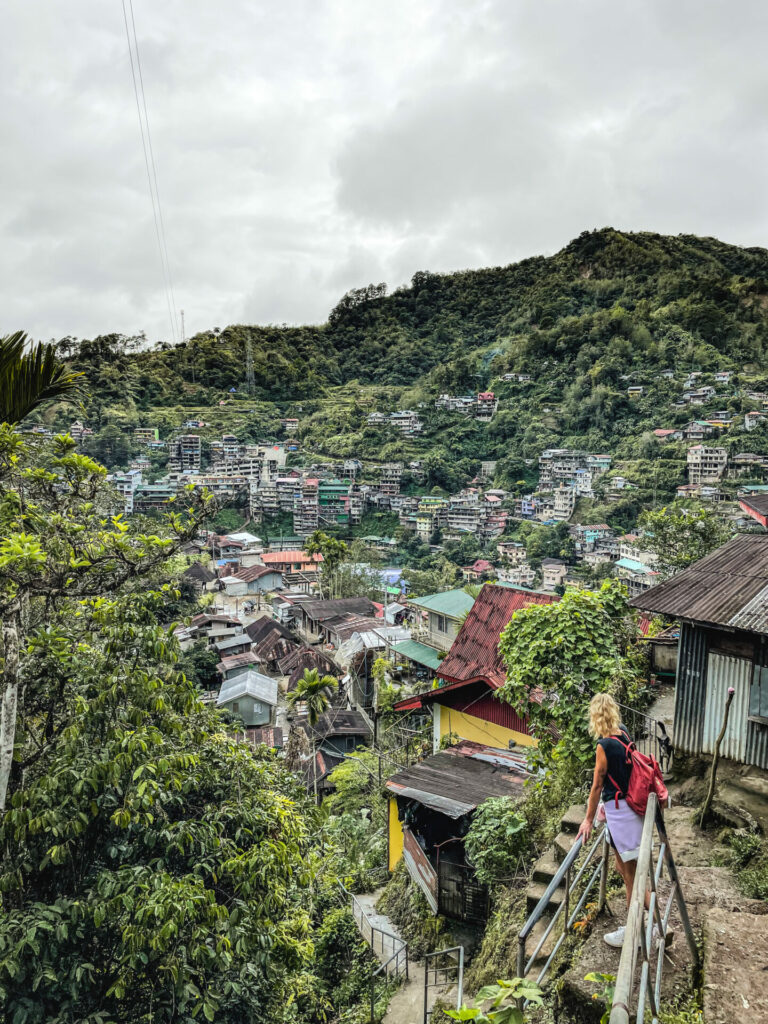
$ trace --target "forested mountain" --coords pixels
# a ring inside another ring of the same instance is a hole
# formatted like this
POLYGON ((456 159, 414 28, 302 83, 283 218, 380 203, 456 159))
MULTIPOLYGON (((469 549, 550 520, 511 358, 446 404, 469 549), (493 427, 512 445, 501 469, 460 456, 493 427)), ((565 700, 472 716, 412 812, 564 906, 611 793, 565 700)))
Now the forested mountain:
MULTIPOLYGON (((553 257, 535 257, 510 266, 440 275, 419 271, 408 286, 387 295, 385 285, 372 285, 346 294, 322 325, 299 327, 232 326, 198 334, 176 349, 111 334, 87 341, 61 340, 59 350, 89 381, 85 418, 94 435, 85 449, 109 466, 128 465, 130 432, 136 426, 157 426, 166 439, 189 418, 205 420, 204 441, 231 430, 243 440, 281 437, 280 417, 298 416, 301 445, 309 457, 423 460, 427 487, 460 488, 476 473, 482 460, 497 460, 497 486, 535 483, 535 461, 544 447, 557 446, 609 452, 628 479, 652 489, 655 497, 673 497, 675 485, 685 482, 685 447, 657 444, 651 431, 726 409, 735 416, 751 408, 743 386, 768 391, 768 380, 760 377, 768 351, 768 250, 740 248, 709 238, 621 232, 608 228, 584 233, 553 257), (500 400, 497 415, 487 424, 433 408, 439 393, 475 391, 490 387, 500 400), (686 374, 730 369, 734 379, 697 412, 678 403, 686 374), (393 429, 369 426, 366 416, 375 409, 386 412, 418 406, 425 430, 417 437, 403 437, 393 429), (529 374, 531 381, 502 381, 509 372, 529 374), (253 370, 253 388, 246 388, 249 347, 253 370), (632 384, 644 387, 640 399, 627 394, 632 384)), ((70 423, 72 407, 54 406, 42 413, 47 424, 60 430, 70 423)), ((762 427, 750 434, 750 450, 768 454, 768 434, 762 427)), ((733 431, 719 442, 743 452, 744 434, 733 431)), ((621 521, 631 522, 634 508, 621 521)))
POLYGON ((151 352, 130 352, 120 337, 111 335, 80 344, 75 362, 91 374, 98 396, 121 398, 131 395, 139 407, 178 403, 182 395, 193 404, 203 404, 209 392, 240 386, 245 378, 245 340, 251 339, 257 398, 280 401, 312 396, 320 384, 340 384, 351 381, 397 385, 422 381, 436 389, 472 385, 478 372, 485 377, 489 364, 535 371, 546 358, 565 368, 578 358, 577 369, 592 368, 592 388, 614 384, 618 373, 637 367, 683 363, 712 369, 725 360, 762 363, 768 339, 768 250, 740 248, 707 238, 603 230, 584 233, 553 257, 534 257, 509 266, 449 274, 415 273, 410 286, 387 295, 383 284, 348 292, 321 326, 277 327, 232 326, 199 334, 174 350, 164 345, 151 352))

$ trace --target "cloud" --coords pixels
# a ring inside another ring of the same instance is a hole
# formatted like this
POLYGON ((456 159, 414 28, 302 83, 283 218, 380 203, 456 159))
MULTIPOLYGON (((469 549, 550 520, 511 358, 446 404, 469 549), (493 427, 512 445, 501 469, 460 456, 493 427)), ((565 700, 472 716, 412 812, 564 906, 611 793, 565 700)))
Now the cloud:
MULTIPOLYGON (((346 0, 289 0, 277 6, 222 0, 215 6, 176 0, 154 5, 133 0, 176 297, 191 331, 234 322, 319 322, 347 289, 383 279, 395 287, 419 269, 443 270, 502 264, 537 253, 554 251, 584 229, 609 224, 625 229, 705 233, 750 246, 765 243, 768 223, 763 174, 768 148, 763 110, 768 74, 763 54, 768 8, 754 0, 733 7, 722 0, 637 3, 482 0, 466 6, 449 0, 362 5, 346 0)), ((7 50, 0 92, 0 126, 7 155, 0 166, 0 332, 23 327, 39 337, 145 330, 152 339, 170 335, 120 7, 71 0, 66 17, 43 19, 25 0, 8 0, 0 12, 0 28, 7 50)))

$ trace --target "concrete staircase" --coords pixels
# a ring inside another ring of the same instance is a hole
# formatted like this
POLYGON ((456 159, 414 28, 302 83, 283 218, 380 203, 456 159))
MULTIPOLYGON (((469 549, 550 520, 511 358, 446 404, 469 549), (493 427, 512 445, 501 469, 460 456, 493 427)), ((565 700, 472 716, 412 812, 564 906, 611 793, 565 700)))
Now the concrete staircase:
MULTIPOLYGON (((529 915, 536 907, 556 874, 566 855, 570 851, 584 816, 584 805, 573 805, 564 814, 560 823, 561 830, 555 839, 552 846, 534 864, 530 880, 526 892, 527 911, 529 915)), ((536 948, 552 917, 564 900, 565 889, 562 883, 552 895, 544 915, 536 924, 527 941, 528 956, 536 948)), ((543 964, 549 956, 561 932, 561 924, 559 920, 532 965, 529 975, 535 977, 543 964)))
MULTIPOLYGON (((527 908, 529 913, 534 910, 573 844, 584 815, 583 805, 573 805, 566 812, 560 822, 561 830, 550 849, 543 854, 534 865, 530 883, 527 889, 527 908)), ((562 884, 552 896, 549 904, 552 914, 562 902, 564 895, 564 888, 562 884)))

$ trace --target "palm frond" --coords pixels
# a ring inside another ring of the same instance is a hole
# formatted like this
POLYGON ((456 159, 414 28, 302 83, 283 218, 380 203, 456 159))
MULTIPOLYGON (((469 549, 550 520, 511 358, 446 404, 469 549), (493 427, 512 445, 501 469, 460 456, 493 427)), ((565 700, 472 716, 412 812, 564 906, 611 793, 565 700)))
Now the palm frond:
POLYGON ((27 350, 27 335, 19 330, 0 339, 0 422, 18 423, 43 402, 66 397, 76 397, 83 392, 84 375, 67 369, 56 357, 54 347, 49 344, 35 343, 27 350))

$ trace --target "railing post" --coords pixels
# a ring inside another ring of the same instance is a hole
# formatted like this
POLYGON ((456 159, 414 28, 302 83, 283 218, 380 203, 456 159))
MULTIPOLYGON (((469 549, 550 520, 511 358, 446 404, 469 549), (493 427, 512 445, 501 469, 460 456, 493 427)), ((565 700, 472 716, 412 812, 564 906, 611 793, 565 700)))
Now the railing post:
POLYGON ((645 816, 633 891, 628 911, 624 942, 617 973, 611 1012, 609 1020, 611 1024, 629 1024, 629 1008, 633 987, 638 941, 642 941, 641 936, 645 906, 646 881, 649 873, 656 812, 658 802, 655 794, 650 794, 645 816))
POLYGON ((463 995, 463 980, 464 958, 464 947, 462 944, 459 948, 459 964, 458 973, 457 996, 457 1010, 461 1010, 463 995))
POLYGON ((666 833, 662 815, 660 809, 656 810, 656 825, 665 844, 665 859, 670 881, 676 889, 678 909, 688 945, 696 968, 700 967, 700 961, 698 948, 685 901, 674 860, 666 833))
POLYGON ((571 878, 571 869, 570 865, 566 872, 564 882, 565 887, 564 900, 564 908, 563 935, 567 934, 568 928, 568 923, 570 915, 570 900, 571 878))
POLYGON ((602 913, 605 908, 606 903, 607 881, 609 864, 610 848, 607 832, 604 832, 601 870, 599 888, 598 912, 602 913))
POLYGON ((375 975, 372 967, 371 969, 370 982, 370 1020, 371 1024, 375 1024, 375 975))
POLYGON ((526 939, 521 937, 518 940, 517 965, 517 973, 518 977, 523 978, 525 974, 526 958, 526 939))
POLYGON ((426 954, 424 958, 424 1001, 423 1024, 427 1024, 428 1018, 428 983, 429 961, 430 954, 426 954))

